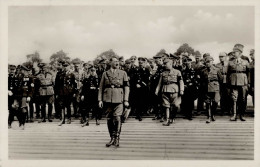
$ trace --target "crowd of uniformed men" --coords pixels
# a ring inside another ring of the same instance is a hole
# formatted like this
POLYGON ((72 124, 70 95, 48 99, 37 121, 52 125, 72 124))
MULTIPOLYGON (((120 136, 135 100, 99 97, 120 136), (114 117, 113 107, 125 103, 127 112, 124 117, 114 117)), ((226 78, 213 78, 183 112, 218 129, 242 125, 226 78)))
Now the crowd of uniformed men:
POLYGON ((51 66, 45 63, 39 63, 37 68, 31 66, 17 65, 9 65, 8 86, 8 106, 9 112, 8 125, 10 129, 15 116, 17 116, 21 129, 24 129, 25 122, 34 122, 34 112, 40 123, 48 121, 52 123, 53 115, 53 105, 55 113, 54 117, 61 120, 59 126, 65 123, 65 119, 67 116, 67 124, 71 124, 71 117, 80 118, 80 122, 83 127, 89 125, 89 120, 95 118, 97 126, 103 114, 106 114, 108 119, 108 127, 111 138, 111 142, 106 145, 109 146, 113 144, 118 145, 120 144, 115 142, 119 136, 121 129, 121 123, 125 121, 129 114, 135 116, 140 122, 145 114, 155 114, 154 120, 160 120, 164 126, 169 126, 175 119, 177 111, 180 110, 187 120, 192 120, 193 114, 200 115, 202 111, 206 111, 207 118, 206 122, 215 121, 216 109, 220 101, 220 114, 230 115, 230 121, 236 121, 238 115, 241 121, 245 121, 244 114, 247 107, 247 95, 250 94, 253 98, 254 103, 254 49, 250 50, 250 59, 242 54, 244 45, 236 44, 231 52, 227 54, 222 51, 219 55, 219 64, 213 64, 213 59, 208 52, 202 56, 199 54, 195 56, 195 61, 192 60, 187 52, 177 55, 164 53, 149 59, 142 57, 133 56, 125 61, 123 57, 113 57, 108 60, 101 58, 97 64, 90 62, 83 63, 77 62, 72 63, 59 59, 56 64, 51 66), (194 107, 194 102, 197 98, 197 108, 196 113, 193 113, 194 107), (73 116, 71 113, 71 108, 73 108, 73 116))

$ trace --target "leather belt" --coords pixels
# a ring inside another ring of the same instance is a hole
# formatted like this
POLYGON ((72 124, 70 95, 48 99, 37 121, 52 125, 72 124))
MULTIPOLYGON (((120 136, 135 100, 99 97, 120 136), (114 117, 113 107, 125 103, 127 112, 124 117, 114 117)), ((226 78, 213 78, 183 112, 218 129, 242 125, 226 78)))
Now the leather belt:
POLYGON ((231 73, 247 73, 244 71, 231 71, 231 73))
POLYGON ((123 88, 123 85, 116 85, 110 84, 112 85, 107 85, 104 87, 109 88, 123 88))
POLYGON ((170 81, 172 82, 166 82, 163 84, 168 85, 173 84, 177 84, 177 82, 176 82, 170 81))

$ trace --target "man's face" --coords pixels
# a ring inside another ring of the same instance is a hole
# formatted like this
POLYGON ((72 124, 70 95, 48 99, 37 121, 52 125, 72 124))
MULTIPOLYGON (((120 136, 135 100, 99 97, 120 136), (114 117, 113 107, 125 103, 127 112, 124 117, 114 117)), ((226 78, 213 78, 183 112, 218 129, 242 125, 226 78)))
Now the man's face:
POLYGON ((85 65, 84 68, 84 70, 88 70, 88 65, 85 65))
POLYGON ((56 68, 59 70, 63 68, 62 64, 61 63, 57 63, 56 68))
POLYGON ((79 65, 75 65, 74 67, 75 71, 78 71, 79 69, 79 65))
POLYGON ((13 69, 9 69, 9 73, 11 74, 15 74, 15 71, 17 70, 13 69))
POLYGON ((132 64, 134 64, 136 60, 136 59, 137 58, 133 57, 130 59, 132 64))
POLYGON ((123 59, 121 60, 120 61, 120 66, 124 66, 124 64, 125 64, 123 59))
POLYGON ((131 63, 126 63, 125 66, 127 69, 130 69, 131 65, 131 63))
POLYGON ((155 58, 155 63, 158 65, 162 65, 163 63, 162 59, 160 58, 155 58))
POLYGON ((119 63, 118 59, 114 58, 112 58, 111 65, 112 68, 114 69, 118 69, 119 67, 119 63))
POLYGON ((65 67, 65 71, 69 71, 71 69, 71 65, 70 67, 69 65, 65 67))
POLYGON ((95 68, 91 68, 90 70, 90 74, 93 76, 96 75, 96 69, 95 68))
POLYGON ((24 74, 25 76, 29 75, 29 72, 23 69, 22 68, 21 73, 24 74))
POLYGON ((220 62, 222 62, 226 59, 225 58, 224 56, 220 56, 219 58, 220 62))
POLYGON ((212 65, 212 61, 206 61, 205 65, 206 63, 206 67, 211 67, 212 65))
POLYGON ((172 62, 170 61, 166 63, 165 64, 165 68, 167 69, 171 69, 172 67, 172 62))
POLYGON ((199 62, 200 60, 199 56, 198 58, 197 56, 195 59, 196 62, 199 62))
POLYGON ((240 58, 241 56, 241 52, 240 51, 236 51, 235 50, 234 55, 236 58, 240 58))
POLYGON ((186 65, 186 66, 189 70, 191 67, 191 62, 187 62, 186 65))
POLYGON ((251 52, 250 57, 253 62, 255 60, 254 57, 254 53, 252 53, 251 52))
POLYGON ((138 63, 139 63, 139 67, 144 68, 145 66, 145 61, 139 60, 138 63))

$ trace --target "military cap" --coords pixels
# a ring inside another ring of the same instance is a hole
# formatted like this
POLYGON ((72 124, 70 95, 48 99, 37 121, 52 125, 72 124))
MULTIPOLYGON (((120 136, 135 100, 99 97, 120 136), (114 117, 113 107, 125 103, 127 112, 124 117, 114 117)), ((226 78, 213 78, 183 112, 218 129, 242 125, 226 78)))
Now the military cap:
POLYGON ((120 58, 119 56, 119 61, 124 60, 124 57, 122 55, 120 58))
POLYGON ((64 60, 60 59, 56 61, 60 64, 64 64, 64 60))
POLYGON ((224 52, 220 52, 219 55, 219 57, 224 57, 228 55, 224 52))
POLYGON ((15 70, 16 68, 16 66, 14 65, 9 65, 9 69, 11 70, 15 70))
MULTIPOLYGON (((107 59, 101 59, 98 63, 100 64, 105 63, 107 63, 107 59)), ((113 57, 111 58, 115 58, 117 57, 113 57)))
POLYGON ((254 54, 255 50, 253 49, 250 50, 250 55, 254 54))
POLYGON ((125 62, 125 64, 130 64, 131 62, 131 60, 130 59, 126 59, 125 62))
POLYGON ((38 65, 36 65, 40 68, 44 68, 42 67, 46 66, 46 63, 38 63, 38 65))
POLYGON ((210 56, 209 56, 205 58, 205 62, 215 61, 214 60, 214 58, 210 56))
POLYGON ((172 62, 172 60, 168 58, 165 58, 163 61, 164 65, 165 64, 169 62, 172 62))
POLYGON ((185 63, 193 62, 192 61, 192 59, 190 58, 186 58, 182 61, 185 63))
POLYGON ((80 61, 74 61, 73 63, 74 67, 75 65, 79 65, 80 63, 80 61))
POLYGON ((138 57, 138 61, 145 61, 148 60, 144 57, 138 57))
POLYGON ((171 54, 171 52, 169 58, 174 59, 179 59, 180 57, 174 54, 171 54))
POLYGON ((152 58, 155 58, 153 59, 162 58, 162 55, 158 54, 160 55, 156 55, 152 58))
POLYGON ((20 65, 20 69, 28 71, 30 71, 30 69, 23 65, 20 65))
POLYGON ((203 53, 203 58, 209 57, 211 55, 209 53, 205 53, 204 55, 203 53))
POLYGON ((70 65, 70 62, 66 61, 62 64, 62 66, 66 67, 70 65))
POLYGON ((241 44, 235 44, 233 50, 233 52, 238 51, 240 51, 242 54, 244 46, 241 44))

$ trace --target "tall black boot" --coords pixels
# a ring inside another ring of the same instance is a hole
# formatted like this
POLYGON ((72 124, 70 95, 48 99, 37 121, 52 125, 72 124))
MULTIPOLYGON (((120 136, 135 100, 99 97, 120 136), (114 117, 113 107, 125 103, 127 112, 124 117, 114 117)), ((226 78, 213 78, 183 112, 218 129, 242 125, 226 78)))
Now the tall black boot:
POLYGON ((108 118, 107 123, 107 125, 109 133, 111 139, 110 142, 109 141, 106 145, 106 147, 109 147, 114 144, 115 140, 115 127, 114 122, 112 118, 108 118))
POLYGON ((236 119, 236 115, 237 109, 236 102, 233 102, 233 108, 232 106, 233 114, 233 115, 230 119, 230 121, 236 121, 237 117, 236 119))
POLYGON ((119 143, 121 130, 122 125, 121 121, 121 117, 119 116, 116 117, 115 126, 116 131, 115 136, 115 140, 114 145, 117 147, 119 147, 119 143))
POLYGON ((206 103, 206 108, 208 116, 208 121, 207 119, 206 123, 210 123, 211 121, 211 104, 210 103, 206 103))
POLYGON ((212 103, 211 112, 211 117, 212 121, 213 121, 217 120, 215 119, 215 115, 218 104, 219 103, 214 102, 212 103))

